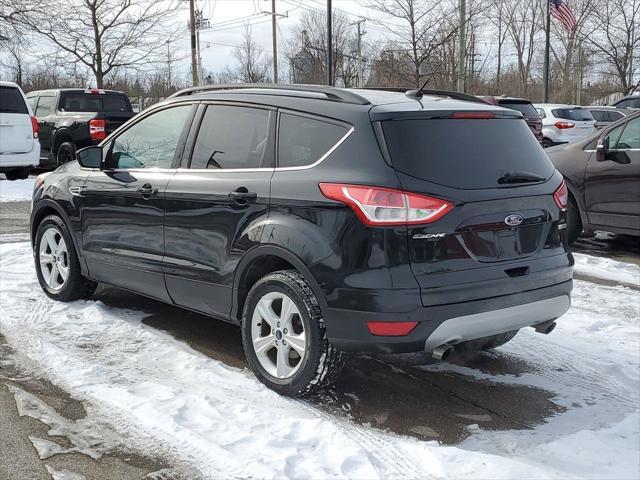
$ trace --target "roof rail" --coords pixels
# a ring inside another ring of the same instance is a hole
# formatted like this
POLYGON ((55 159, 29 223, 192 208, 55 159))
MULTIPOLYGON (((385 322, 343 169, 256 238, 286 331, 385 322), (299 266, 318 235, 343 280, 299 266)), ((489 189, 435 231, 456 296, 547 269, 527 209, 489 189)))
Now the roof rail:
MULTIPOLYGON (((458 100, 476 103, 487 104, 487 102, 476 96, 469 94, 454 91, 431 89, 424 89, 420 92, 426 95, 428 95, 447 97, 458 100)), ((364 89, 404 93, 407 94, 411 89, 399 87, 364 87, 364 89)))
POLYGON ((216 84, 186 88, 171 95, 169 98, 180 97, 205 92, 210 92, 230 90, 255 89, 262 90, 275 90, 283 92, 289 91, 294 92, 324 94, 327 100, 360 105, 366 105, 370 104, 369 100, 362 96, 344 89, 320 85, 294 84, 264 84, 243 83, 239 84, 216 84))

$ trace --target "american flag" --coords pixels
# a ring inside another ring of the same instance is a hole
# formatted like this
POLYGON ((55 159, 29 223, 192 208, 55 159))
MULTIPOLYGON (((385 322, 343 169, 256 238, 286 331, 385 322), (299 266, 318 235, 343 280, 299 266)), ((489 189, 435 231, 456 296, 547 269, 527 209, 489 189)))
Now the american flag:
POLYGON ((576 27, 577 23, 575 18, 573 14, 566 4, 566 1, 560 0, 549 0, 550 12, 551 16, 555 19, 561 22, 565 28, 569 31, 573 31, 576 27))

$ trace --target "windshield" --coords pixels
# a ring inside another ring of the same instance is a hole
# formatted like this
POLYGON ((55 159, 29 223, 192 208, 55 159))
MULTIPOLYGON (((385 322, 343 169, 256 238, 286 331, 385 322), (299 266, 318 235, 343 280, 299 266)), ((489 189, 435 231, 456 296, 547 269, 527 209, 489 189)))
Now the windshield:
POLYGON ((101 94, 97 94, 76 92, 61 93, 59 110, 66 112, 131 112, 132 108, 127 98, 124 94, 115 94, 111 93, 101 94))
POLYGON ((507 108, 514 110, 519 111, 525 116, 530 117, 537 117, 539 116, 537 111, 530 102, 512 101, 505 100, 503 101, 499 101, 499 106, 507 108))
POLYGON ((593 121, 594 119, 589 111, 581 108, 565 108, 561 109, 556 109, 552 110, 553 115, 557 118, 575 121, 593 121))
POLYGON ((508 172, 522 173, 547 179, 553 175, 554 168, 524 120, 517 119, 402 119, 382 122, 384 135, 394 168, 404 173, 435 183, 461 189, 474 189, 493 188, 505 186, 498 180, 508 172))

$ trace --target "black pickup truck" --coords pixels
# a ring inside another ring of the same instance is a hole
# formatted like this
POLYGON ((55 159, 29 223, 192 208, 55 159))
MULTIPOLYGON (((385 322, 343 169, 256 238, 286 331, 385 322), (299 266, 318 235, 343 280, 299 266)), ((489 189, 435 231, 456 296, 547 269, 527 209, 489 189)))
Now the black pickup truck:
POLYGON ((98 143, 114 130, 135 115, 128 97, 122 92, 99 89, 82 89, 64 88, 28 92, 26 96, 38 121, 39 127, 39 139, 41 147, 40 167, 56 167, 75 159, 75 150, 98 143))

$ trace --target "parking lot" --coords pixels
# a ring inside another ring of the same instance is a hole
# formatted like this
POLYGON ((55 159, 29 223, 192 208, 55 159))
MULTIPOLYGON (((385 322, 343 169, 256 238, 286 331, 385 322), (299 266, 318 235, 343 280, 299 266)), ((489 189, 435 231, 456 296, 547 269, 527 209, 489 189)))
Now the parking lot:
POLYGON ((111 287, 101 287, 91 300, 58 305, 45 297, 37 286, 28 242, 29 201, 3 201, 0 214, 0 299, 3 309, 0 330, 3 352, 1 396, 5 428, 2 445, 20 445, 13 461, 0 466, 10 479, 17 469, 31 472, 32 478, 47 478, 47 470, 91 473, 89 478, 114 478, 110 472, 123 472, 121 478, 194 478, 232 472, 232 476, 289 476, 291 472, 360 477, 457 477, 480 467, 487 477, 539 476, 552 477, 634 478, 638 476, 638 427, 640 344, 640 276, 638 240, 601 233, 578 242, 573 307, 550 336, 523 330, 510 344, 471 360, 460 355, 449 362, 435 363, 425 355, 380 356, 352 355, 340 379, 329 391, 301 401, 284 399, 263 388, 248 372, 238 328, 111 287))

